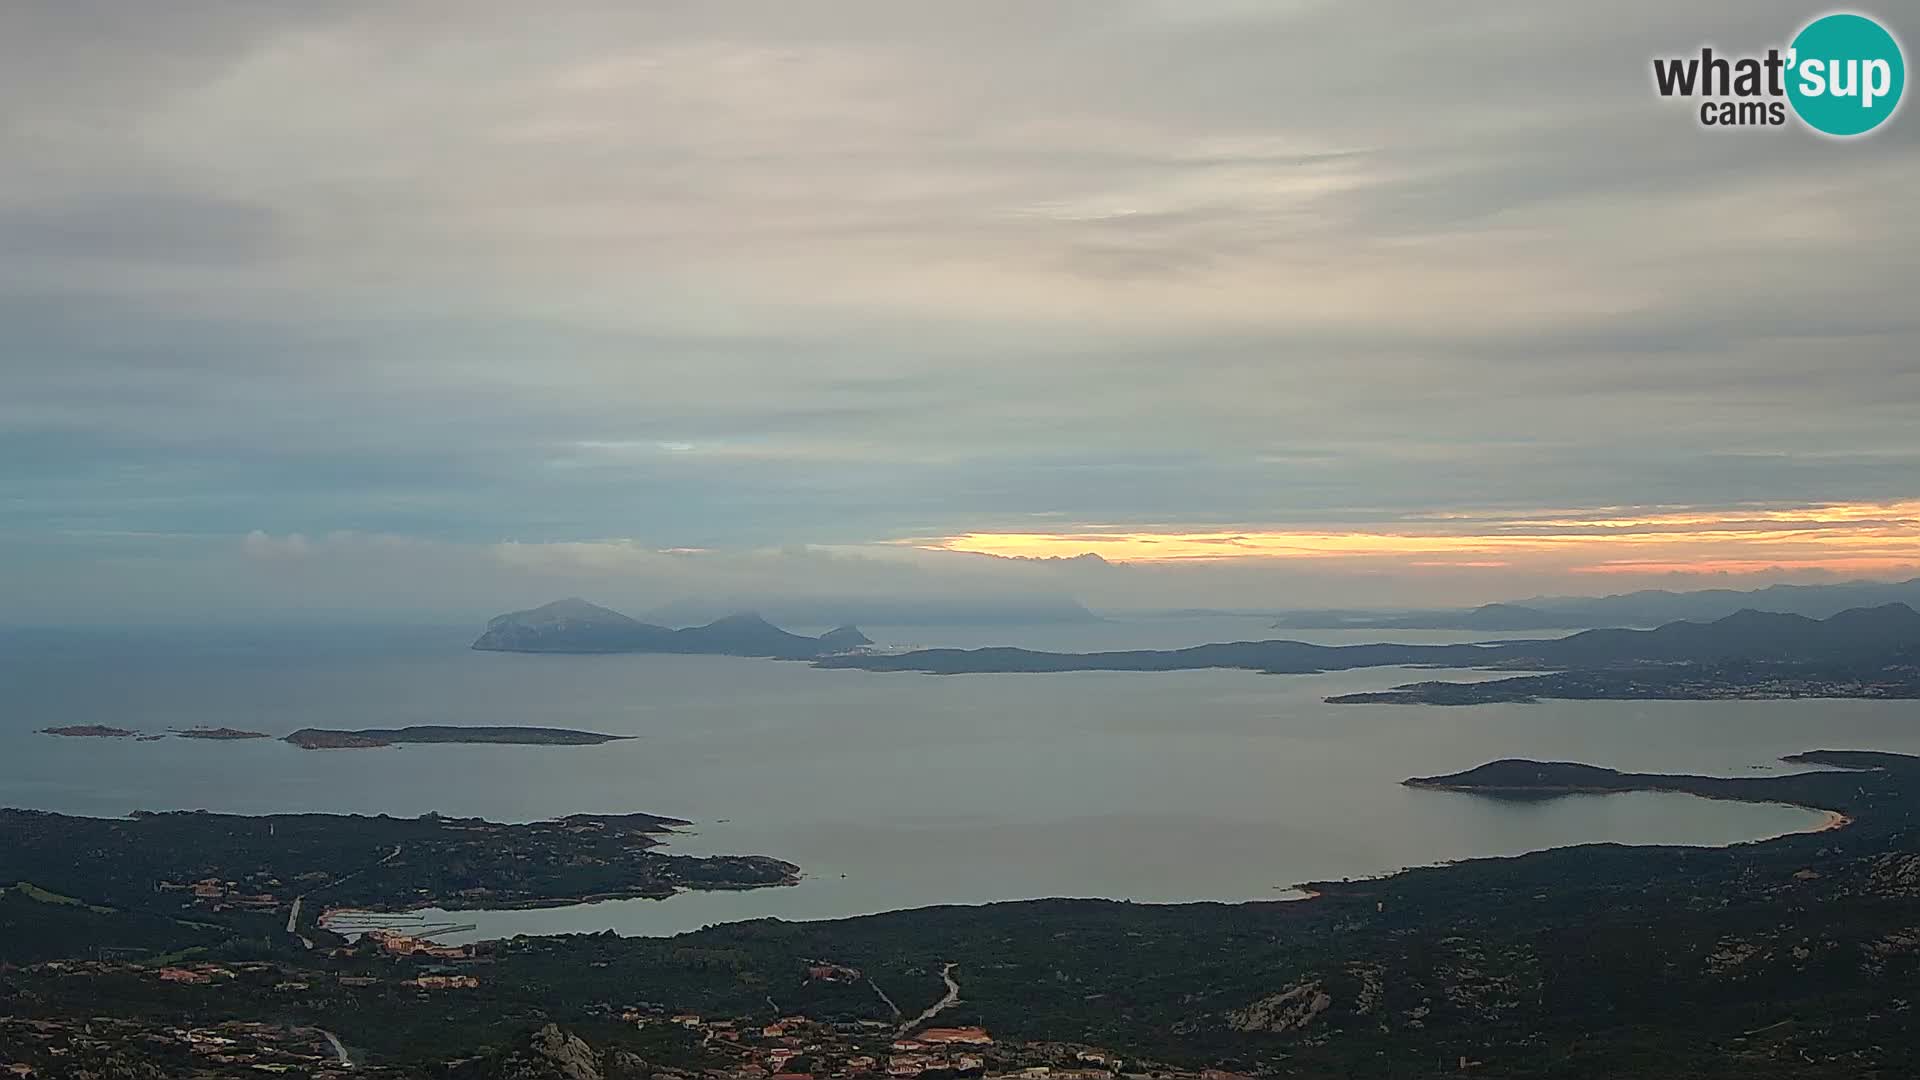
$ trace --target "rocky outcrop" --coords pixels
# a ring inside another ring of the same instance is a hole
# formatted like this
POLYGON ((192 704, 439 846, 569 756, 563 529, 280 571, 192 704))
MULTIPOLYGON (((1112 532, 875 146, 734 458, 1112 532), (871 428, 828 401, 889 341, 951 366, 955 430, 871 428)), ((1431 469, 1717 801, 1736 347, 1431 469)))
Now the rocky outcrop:
POLYGON ((840 653, 870 646, 875 643, 856 627, 850 624, 837 627, 820 636, 818 641, 824 653, 840 653))
POLYGON ((1294 985, 1279 993, 1262 998, 1227 1014, 1228 1027, 1243 1032, 1283 1032, 1303 1030, 1334 1004, 1332 997, 1323 990, 1321 981, 1315 980, 1294 985))
POLYGON ((1920 855, 1904 853, 1890 853, 1876 858, 1869 872, 1869 890, 1876 895, 1889 896, 1920 896, 1920 855))
POLYGON ((605 1080, 597 1055, 591 1046, 578 1037, 561 1029, 558 1025, 549 1023, 531 1036, 527 1046, 511 1054, 503 1061, 500 1074, 503 1080, 605 1080))

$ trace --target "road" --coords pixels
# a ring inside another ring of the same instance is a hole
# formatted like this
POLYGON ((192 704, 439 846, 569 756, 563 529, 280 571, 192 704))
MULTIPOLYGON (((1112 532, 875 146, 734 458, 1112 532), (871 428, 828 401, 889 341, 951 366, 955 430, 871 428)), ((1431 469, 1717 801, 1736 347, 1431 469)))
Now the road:
POLYGON ((896 1033, 896 1037, 903 1036, 913 1029, 930 1021, 940 1013, 960 1001, 960 987, 951 974, 955 964, 948 963, 941 968, 941 977, 948 988, 945 996, 913 1019, 903 1024, 896 1033))
POLYGON ((330 1045, 338 1059, 338 1064, 344 1069, 353 1069, 355 1065, 348 1053, 347 1049, 337 1036, 333 1033, 324 1029, 318 1029, 320 1033, 330 1045))
MULTIPOLYGON (((310 949, 314 948, 312 940, 298 933, 297 922, 306 894, 301 894, 293 899, 286 928, 286 932, 299 938, 305 948, 310 949)), ((317 892, 332 888, 365 872, 366 868, 362 868, 314 888, 311 892, 317 892)), ((377 866, 384 865, 401 854, 401 845, 396 843, 391 851, 372 865, 377 866)))
POLYGON ((895 1002, 869 977, 866 981, 879 998, 889 1009, 892 1016, 895 1020, 900 1020, 903 1014, 895 1002))

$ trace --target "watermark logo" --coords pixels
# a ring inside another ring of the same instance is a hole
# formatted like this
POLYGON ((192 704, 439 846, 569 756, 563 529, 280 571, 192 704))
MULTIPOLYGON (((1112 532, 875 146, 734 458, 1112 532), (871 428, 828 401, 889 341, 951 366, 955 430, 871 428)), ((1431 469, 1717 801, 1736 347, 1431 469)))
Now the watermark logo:
POLYGON ((1816 18, 1798 31, 1785 48, 1769 48, 1764 55, 1726 56, 1704 46, 1696 56, 1654 58, 1654 86, 1661 96, 1700 100, 1697 115, 1702 127, 1784 127, 1790 114, 1815 131, 1835 138, 1862 135, 1881 127, 1898 110, 1905 84, 1904 56, 1893 34, 1873 18, 1853 13, 1833 13, 1816 18))

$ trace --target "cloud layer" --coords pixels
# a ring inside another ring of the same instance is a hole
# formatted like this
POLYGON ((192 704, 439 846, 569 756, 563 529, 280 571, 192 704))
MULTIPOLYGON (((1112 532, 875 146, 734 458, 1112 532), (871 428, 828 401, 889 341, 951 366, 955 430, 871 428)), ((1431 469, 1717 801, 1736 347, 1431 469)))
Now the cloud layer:
MULTIPOLYGON (((1700 46, 1764 50, 1812 14, 1773 0, 1722 10, 1646 2, 1607 6, 1178 2, 714 4, 407 4, 25 0, 0 32, 0 364, 0 582, 24 611, 112 610, 114 594, 189 597, 197 551, 245 559, 249 534, 386 536, 474 555, 474 588, 502 544, 725 552, 867 548, 968 537, 1279 536, 1257 553, 1285 563, 1303 536, 1374 535, 1381 559, 1261 571, 1272 600, 1294 596, 1296 579, 1353 570, 1353 591, 1447 600, 1498 586, 1496 557, 1393 547, 1448 512, 1519 521, 1553 508, 1742 516, 1757 508, 1898 505, 1920 494, 1920 316, 1910 298, 1920 274, 1920 142, 1909 114, 1873 138, 1841 144, 1797 132, 1708 132, 1649 88, 1648 59, 1700 46)), ((1573 592, 1580 568, 1610 564, 1622 579, 1685 572, 1895 572, 1908 552, 1830 545, 1720 546, 1703 530, 1698 545, 1514 566, 1573 592)), ((318 586, 221 592, 223 605, 320 603, 318 586)))

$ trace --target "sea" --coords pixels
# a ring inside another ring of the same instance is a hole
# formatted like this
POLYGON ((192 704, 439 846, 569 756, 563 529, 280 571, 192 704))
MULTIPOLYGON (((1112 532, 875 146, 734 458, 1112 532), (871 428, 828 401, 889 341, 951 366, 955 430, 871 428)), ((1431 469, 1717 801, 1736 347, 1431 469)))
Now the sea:
MULTIPOLYGON (((1821 826, 1823 816, 1805 809, 1643 793, 1516 801, 1402 787, 1404 777, 1454 772, 1505 756, 1577 761, 1629 770, 1757 776, 1789 769, 1780 756, 1819 747, 1920 752, 1915 703, 1862 701, 1552 702, 1455 707, 1325 704, 1324 697, 1437 676, 1428 670, 1374 669, 1318 675, 1265 675, 1241 671, 932 675, 819 670, 801 663, 720 657, 519 655, 470 651, 475 625, 170 628, 0 633, 0 805, 117 817, 139 809, 479 816, 517 822, 580 812, 651 812, 693 821, 663 851, 772 855, 801 865, 804 879, 791 887, 428 917, 475 927, 450 940, 582 931, 662 936, 744 918, 823 919, 913 907, 1063 896, 1161 902, 1295 898, 1299 882, 1381 875, 1404 867, 1583 843, 1729 845, 1821 826), (452 745, 316 752, 281 742, 72 738, 37 733, 49 725, 100 724, 152 732, 222 725, 283 735, 300 727, 390 727, 423 724, 563 726, 635 737, 592 747, 452 745)), ((1278 632, 1256 617, 1122 617, 1069 625, 874 626, 867 632, 888 647, 1007 644, 1073 651, 1287 637, 1337 644, 1364 640, 1463 641, 1486 635, 1376 631, 1278 632)))

